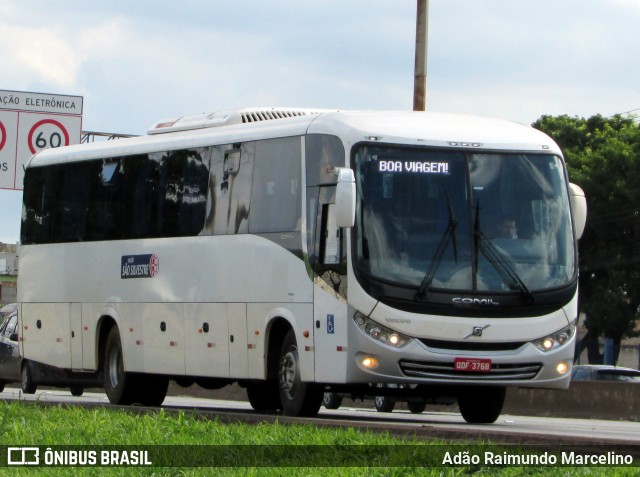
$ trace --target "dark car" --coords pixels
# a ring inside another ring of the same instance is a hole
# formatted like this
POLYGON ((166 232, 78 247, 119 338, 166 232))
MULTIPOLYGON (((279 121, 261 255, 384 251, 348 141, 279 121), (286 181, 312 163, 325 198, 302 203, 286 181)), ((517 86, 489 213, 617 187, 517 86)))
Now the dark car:
POLYGON ((578 365, 573 368, 571 380, 574 381, 608 381, 625 382, 640 383, 640 371, 630 368, 613 366, 611 365, 578 365))
POLYGON ((21 382, 21 359, 19 353, 18 335, 17 331, 18 323, 18 316, 16 310, 7 315, 0 329, 0 391, 4 390, 5 384, 11 382, 21 382))

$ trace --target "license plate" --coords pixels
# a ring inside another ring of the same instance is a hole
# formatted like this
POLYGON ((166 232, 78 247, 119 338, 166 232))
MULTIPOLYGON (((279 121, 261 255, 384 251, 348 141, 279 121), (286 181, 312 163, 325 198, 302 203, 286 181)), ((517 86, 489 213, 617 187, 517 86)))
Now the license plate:
POLYGON ((475 372, 482 373, 491 371, 492 363, 490 359, 474 358, 454 358, 454 370, 458 371, 467 372, 475 372))

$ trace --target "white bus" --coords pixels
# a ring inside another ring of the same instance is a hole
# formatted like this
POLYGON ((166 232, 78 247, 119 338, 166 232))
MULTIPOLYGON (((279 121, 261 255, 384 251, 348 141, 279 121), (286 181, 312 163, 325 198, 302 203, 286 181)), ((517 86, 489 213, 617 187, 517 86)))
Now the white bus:
POLYGON ((254 410, 280 410, 284 415, 309 416, 318 413, 324 391, 369 396, 457 398, 463 417, 470 422, 495 422, 501 411, 507 386, 567 388, 571 374, 577 313, 577 241, 586 221, 586 202, 579 188, 569 185, 561 152, 549 137, 529 127, 497 120, 424 112, 357 112, 252 109, 177 118, 156 124, 147 136, 46 150, 36 155, 26 166, 21 236, 19 291, 23 388, 46 382, 78 386, 102 383, 111 403, 161 405, 170 380, 214 389, 236 382, 245 388, 254 410))

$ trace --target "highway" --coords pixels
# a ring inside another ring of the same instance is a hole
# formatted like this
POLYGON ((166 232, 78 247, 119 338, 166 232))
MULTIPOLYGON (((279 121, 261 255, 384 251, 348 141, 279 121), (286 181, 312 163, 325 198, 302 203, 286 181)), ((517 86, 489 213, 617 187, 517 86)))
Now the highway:
MULTIPOLYGON (((446 412, 430 412, 429 408, 421 414, 413 414, 407 411, 398 410, 391 413, 380 413, 375 410, 344 406, 337 410, 328 410, 323 407, 316 418, 290 418, 275 414, 256 414, 247 402, 180 396, 167 396, 163 406, 169 412, 180 410, 197 410, 200 418, 218 419, 222 422, 258 422, 309 423, 324 427, 352 427, 415 437, 420 439, 473 440, 487 440, 509 444, 529 444, 550 446, 559 445, 574 445, 637 446, 636 455, 640 455, 640 422, 611 421, 590 419, 572 419, 503 415, 492 425, 468 425, 458 413, 446 412)), ((0 399, 34 401, 47 405, 62 403, 74 403, 88 407, 111 406, 103 393, 86 392, 82 397, 74 397, 66 390, 40 390, 34 395, 24 395, 16 388, 7 387, 0 395, 0 399)), ((147 412, 146 408, 133 408, 137 412, 147 412)))

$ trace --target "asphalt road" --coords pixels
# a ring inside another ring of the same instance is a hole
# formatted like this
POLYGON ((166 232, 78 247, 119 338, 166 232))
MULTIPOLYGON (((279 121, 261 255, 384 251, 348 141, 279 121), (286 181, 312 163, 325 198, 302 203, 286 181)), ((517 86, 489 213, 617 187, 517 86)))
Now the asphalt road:
MULTIPOLYGON (((458 413, 425 411, 421 414, 412 414, 407 411, 398 410, 391 413, 380 413, 374 410, 344 406, 337 410, 328 410, 323 407, 317 417, 312 419, 286 418, 276 414, 256 414, 247 402, 180 396, 168 396, 163 405, 164 409, 196 409, 201 416, 220 419, 224 422, 268 422, 277 420, 281 422, 311 422, 317 425, 331 427, 353 427, 428 438, 438 438, 456 440, 478 439, 499 441, 503 443, 557 445, 608 445, 612 446, 627 445, 637 446, 640 455, 640 422, 633 422, 503 415, 492 425, 471 425, 466 423, 458 413)), ((76 403, 87 406, 109 406, 107 398, 103 393, 86 392, 82 397, 74 397, 66 390, 40 390, 34 395, 25 395, 15 388, 5 388, 4 392, 0 393, 0 399, 9 400, 19 399, 51 404, 64 403, 76 403)))

